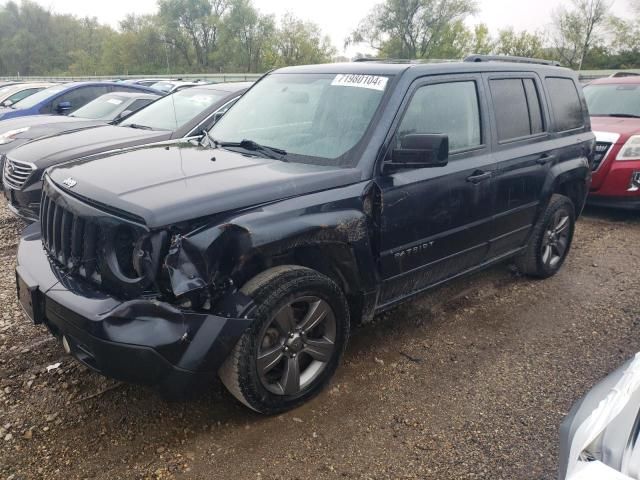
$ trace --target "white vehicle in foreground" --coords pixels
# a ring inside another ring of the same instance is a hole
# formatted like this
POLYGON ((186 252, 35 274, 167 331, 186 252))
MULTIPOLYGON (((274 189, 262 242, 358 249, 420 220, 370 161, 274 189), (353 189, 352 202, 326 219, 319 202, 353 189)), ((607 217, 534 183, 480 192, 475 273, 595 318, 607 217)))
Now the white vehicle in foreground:
POLYGON ((559 480, 640 480, 640 353, 630 360, 595 386, 584 398, 575 404, 561 426, 559 480))

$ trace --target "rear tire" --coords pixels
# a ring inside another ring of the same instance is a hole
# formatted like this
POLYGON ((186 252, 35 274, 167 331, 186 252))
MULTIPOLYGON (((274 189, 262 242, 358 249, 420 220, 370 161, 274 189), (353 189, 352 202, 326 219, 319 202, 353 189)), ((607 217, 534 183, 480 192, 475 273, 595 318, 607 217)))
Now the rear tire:
POLYGON ((239 401, 259 413, 274 414, 289 410, 309 400, 321 391, 332 377, 340 362, 348 339, 350 326, 349 311, 345 297, 339 287, 329 278, 311 269, 295 266, 279 266, 263 272, 242 287, 242 292, 253 300, 252 305, 242 314, 255 320, 240 339, 220 369, 219 374, 224 385, 239 401))
POLYGON ((547 278, 556 274, 563 264, 570 250, 575 226, 575 209, 571 199, 562 195, 554 194, 551 199, 545 211, 535 225, 528 244, 524 253, 516 259, 516 265, 523 274, 538 278, 547 278))

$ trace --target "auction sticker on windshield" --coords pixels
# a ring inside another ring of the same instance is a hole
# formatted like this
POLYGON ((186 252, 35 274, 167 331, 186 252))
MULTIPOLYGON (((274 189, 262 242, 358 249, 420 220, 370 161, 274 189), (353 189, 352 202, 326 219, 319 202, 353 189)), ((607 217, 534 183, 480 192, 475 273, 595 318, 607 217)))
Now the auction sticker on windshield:
POLYGON ((342 86, 364 88, 382 91, 386 88, 388 78, 383 76, 355 74, 338 74, 331 83, 332 86, 342 86))

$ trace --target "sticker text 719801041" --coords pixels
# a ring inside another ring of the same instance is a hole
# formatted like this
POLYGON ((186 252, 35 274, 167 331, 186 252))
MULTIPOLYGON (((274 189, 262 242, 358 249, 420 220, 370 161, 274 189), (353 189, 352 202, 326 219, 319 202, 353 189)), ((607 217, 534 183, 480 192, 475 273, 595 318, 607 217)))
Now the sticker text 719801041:
POLYGON ((331 84, 333 86, 342 86, 364 88, 382 91, 385 89, 388 79, 388 77, 372 75, 354 74, 337 74, 331 84))

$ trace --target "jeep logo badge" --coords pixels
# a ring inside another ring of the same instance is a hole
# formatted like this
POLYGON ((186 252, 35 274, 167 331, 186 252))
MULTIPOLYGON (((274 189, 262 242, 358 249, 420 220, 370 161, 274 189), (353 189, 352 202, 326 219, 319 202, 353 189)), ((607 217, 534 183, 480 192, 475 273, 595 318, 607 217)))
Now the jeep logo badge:
POLYGON ((77 183, 77 181, 71 177, 68 177, 62 182, 65 186, 69 188, 73 188, 77 183))

